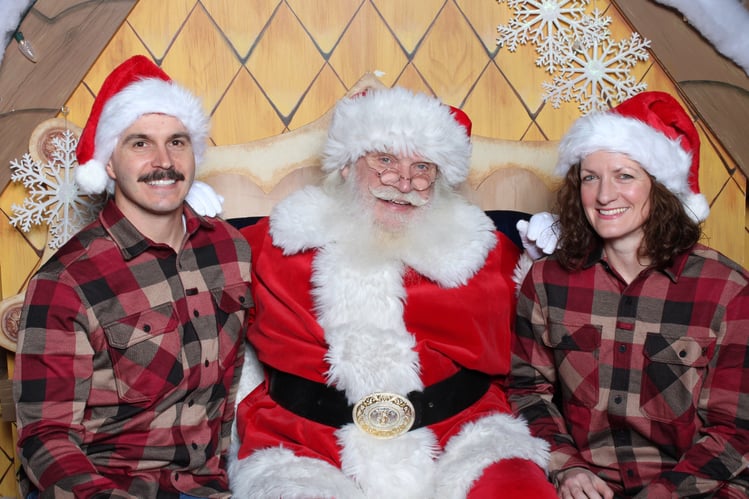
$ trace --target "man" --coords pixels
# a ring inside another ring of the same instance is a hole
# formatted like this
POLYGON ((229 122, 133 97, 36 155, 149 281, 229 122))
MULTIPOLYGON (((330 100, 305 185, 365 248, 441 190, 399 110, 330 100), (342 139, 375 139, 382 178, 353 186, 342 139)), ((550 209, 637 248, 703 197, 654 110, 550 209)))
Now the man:
POLYGON ((242 235, 223 221, 199 217, 184 201, 205 147, 209 122, 198 100, 145 57, 135 56, 116 68, 103 84, 78 144, 76 180, 85 192, 114 191, 96 221, 77 234, 42 267, 29 284, 22 316, 13 390, 17 404, 19 452, 25 473, 42 497, 130 497, 134 498, 229 497, 225 463, 234 411, 234 398, 242 363, 247 311, 252 304, 249 292, 250 250, 242 235))
POLYGON ((530 436, 525 423, 512 417, 501 384, 509 369, 511 332, 515 306, 512 273, 520 252, 509 239, 498 232, 481 209, 468 203, 455 189, 467 176, 471 151, 469 118, 461 111, 447 107, 434 98, 395 88, 374 90, 340 101, 335 110, 324 153, 323 170, 328 174, 322 186, 302 189, 277 205, 270 217, 243 231, 253 250, 253 292, 257 312, 247 336, 265 370, 265 380, 238 405, 237 428, 241 441, 237 460, 230 464, 231 487, 236 497, 438 498, 465 497, 545 498, 557 497, 544 472, 547 460, 547 445, 530 436))

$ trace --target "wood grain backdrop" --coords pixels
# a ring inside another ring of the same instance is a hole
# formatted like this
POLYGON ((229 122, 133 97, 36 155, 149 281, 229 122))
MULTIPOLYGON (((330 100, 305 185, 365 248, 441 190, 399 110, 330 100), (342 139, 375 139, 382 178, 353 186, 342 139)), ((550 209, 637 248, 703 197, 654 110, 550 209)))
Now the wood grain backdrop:
MULTIPOLYGON (((555 109, 543 102, 541 83, 552 78, 533 63, 536 57, 533 46, 522 46, 514 53, 496 48, 497 25, 506 23, 512 14, 506 4, 491 0, 267 0, 238 1, 206 0, 139 0, 67 101, 69 122, 82 126, 104 78, 120 61, 139 52, 157 61, 172 77, 201 96, 212 117, 211 142, 216 145, 233 144, 272 136, 303 126, 323 114, 367 71, 381 71, 381 80, 388 85, 396 84, 435 94, 449 104, 461 107, 472 117, 474 135, 516 140, 558 140, 579 113, 574 102, 555 109)), ((703 142, 700 177, 702 190, 713 208, 705 226, 706 242, 744 265, 749 261, 746 209, 746 178, 701 123, 697 121, 703 142)), ((4 298, 20 292, 36 267, 43 249, 46 230, 43 226, 26 235, 8 225, 13 203, 20 204, 27 193, 22 186, 11 183, 0 195, 0 292, 4 298)), ((0 495, 16 495, 12 424, 0 425, 0 495)), ((632 74, 655 89, 681 95, 665 70, 652 58, 633 67, 632 74)), ((602 0, 590 3, 612 18, 612 38, 627 38, 632 29, 614 5, 602 0)), ((71 31, 81 21, 71 16, 69 22, 71 31)))

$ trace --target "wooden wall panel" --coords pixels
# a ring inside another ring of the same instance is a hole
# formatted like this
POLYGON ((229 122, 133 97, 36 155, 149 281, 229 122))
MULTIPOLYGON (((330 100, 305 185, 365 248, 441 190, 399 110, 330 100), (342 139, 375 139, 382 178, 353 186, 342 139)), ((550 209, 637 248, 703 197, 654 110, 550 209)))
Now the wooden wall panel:
MULTIPOLYGON (((381 81, 388 85, 397 84, 438 95, 449 104, 461 106, 473 117, 475 135, 514 140, 558 140, 579 113, 574 102, 555 109, 543 102, 541 84, 551 77, 534 63, 536 55, 531 45, 522 46, 514 53, 495 47, 496 26, 508 22, 508 4, 489 0, 339 0, 255 0, 248 2, 219 0, 139 0, 96 60, 83 59, 80 84, 69 94, 67 119, 81 127, 105 76, 125 58, 139 52, 153 58, 174 78, 203 97, 206 110, 212 114, 212 143, 220 145, 252 141, 302 127, 324 114, 366 71, 382 71, 381 81)), ((705 228, 711 245, 745 265, 749 262, 749 219, 746 202, 746 179, 707 129, 703 129, 701 182, 713 208, 705 228)), ((3 298, 15 293, 32 272, 41 253, 39 241, 3 226, 0 230, 0 279, 3 298)), ((0 495, 14 495, 13 456, 11 430, 0 430, 0 495)), ((632 70, 653 88, 679 95, 680 89, 653 58, 632 70)), ((0 193, 0 207, 7 215, 11 201, 20 200, 17 185, 0 193)), ((612 32, 627 33, 630 27, 612 4, 608 12, 614 19, 612 32)), ((606 8, 610 2, 597 1, 597 8, 606 8)))
MULTIPOLYGON (((9 44, 5 54, 0 72, 0 135, 3 139, 0 143, 0 158, 11 158, 23 154, 28 137, 39 122, 55 116, 60 104, 72 90, 70 75, 75 75, 76 84, 97 56, 90 48, 101 50, 106 44, 114 26, 120 25, 137 0, 120 0, 116 1, 96 0, 84 2, 77 0, 36 0, 34 7, 22 22, 22 29, 28 35, 33 35, 34 44, 40 60, 36 63, 29 62, 18 50, 11 50, 15 42, 9 44), (34 93, 26 92, 29 87, 36 89, 34 93)), ((0 189, 4 189, 11 175, 4 164, 0 171, 0 189)))

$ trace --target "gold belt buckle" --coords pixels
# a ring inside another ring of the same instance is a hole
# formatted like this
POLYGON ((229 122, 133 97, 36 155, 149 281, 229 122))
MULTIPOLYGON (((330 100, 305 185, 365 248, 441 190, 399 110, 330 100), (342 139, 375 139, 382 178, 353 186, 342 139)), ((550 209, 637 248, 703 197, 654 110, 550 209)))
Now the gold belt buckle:
POLYGON ((352 412, 354 422, 359 429, 375 437, 385 439, 394 438, 408 432, 413 425, 415 417, 415 412, 412 404, 407 398, 397 394, 385 392, 375 392, 359 400, 355 405, 352 412))

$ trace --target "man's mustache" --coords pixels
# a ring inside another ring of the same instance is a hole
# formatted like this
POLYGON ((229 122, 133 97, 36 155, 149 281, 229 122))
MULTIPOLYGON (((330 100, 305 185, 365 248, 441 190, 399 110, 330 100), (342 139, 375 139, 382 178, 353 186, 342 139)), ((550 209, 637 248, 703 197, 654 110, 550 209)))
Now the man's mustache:
POLYGON ((163 180, 170 180, 181 181, 185 180, 185 176, 180 172, 176 171, 173 167, 168 169, 164 170, 163 169, 155 170, 149 173, 138 178, 138 182, 151 182, 163 180))

